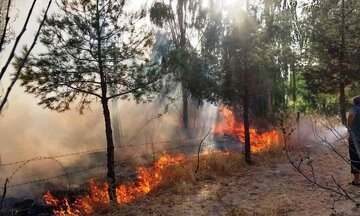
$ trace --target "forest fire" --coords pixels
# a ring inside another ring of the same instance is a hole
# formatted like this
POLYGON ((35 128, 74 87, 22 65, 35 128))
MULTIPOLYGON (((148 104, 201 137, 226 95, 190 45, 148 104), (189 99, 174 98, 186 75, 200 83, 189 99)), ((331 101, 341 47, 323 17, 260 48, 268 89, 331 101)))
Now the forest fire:
MULTIPOLYGON (((241 142, 245 142, 245 135, 244 124, 236 122, 233 112, 229 109, 221 105, 220 109, 221 121, 214 126, 213 133, 230 134, 236 136, 241 142)), ((279 136, 278 132, 274 130, 262 133, 259 133, 255 128, 250 128, 251 152, 253 153, 257 153, 270 148, 275 145, 279 145, 279 136)))
MULTIPOLYGON (((155 189, 163 183, 163 177, 162 172, 167 166, 179 163, 185 159, 183 156, 171 156, 167 154, 163 154, 151 167, 138 167, 137 182, 127 182, 118 186, 116 190, 116 201, 119 205, 128 203, 147 194, 151 191, 155 189)), ((108 191, 108 183, 99 183, 90 178, 89 185, 90 187, 88 195, 75 198, 75 202, 70 202, 68 198, 59 199, 55 197, 48 191, 43 197, 45 203, 50 206, 54 207, 54 214, 60 216, 76 216, 89 214, 102 207, 107 206, 110 202, 108 191)))

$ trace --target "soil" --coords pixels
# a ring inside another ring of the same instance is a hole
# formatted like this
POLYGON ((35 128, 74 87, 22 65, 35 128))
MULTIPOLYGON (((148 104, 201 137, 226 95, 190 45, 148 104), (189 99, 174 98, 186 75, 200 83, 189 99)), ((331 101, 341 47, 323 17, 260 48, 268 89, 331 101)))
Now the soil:
MULTIPOLYGON (((144 198, 125 207, 113 209, 108 215, 168 215, 179 216, 222 215, 226 216, 245 215, 287 215, 291 216, 316 215, 360 215, 360 211, 354 203, 327 190, 322 189, 307 180, 297 171, 293 168, 283 150, 280 153, 254 156, 256 164, 225 175, 217 175, 211 178, 198 180, 192 183, 184 182, 172 187, 164 187, 144 198)), ((306 174, 311 177, 310 163, 314 166, 315 179, 320 185, 332 187, 338 184, 345 189, 355 194, 360 194, 360 187, 348 184, 352 179, 349 165, 327 147, 318 144, 291 151, 290 156, 297 165, 303 157, 302 167, 306 174)), ((348 158, 348 147, 344 144, 336 144, 336 150, 342 155, 348 158)), ((355 195, 351 197, 357 199, 355 195)))

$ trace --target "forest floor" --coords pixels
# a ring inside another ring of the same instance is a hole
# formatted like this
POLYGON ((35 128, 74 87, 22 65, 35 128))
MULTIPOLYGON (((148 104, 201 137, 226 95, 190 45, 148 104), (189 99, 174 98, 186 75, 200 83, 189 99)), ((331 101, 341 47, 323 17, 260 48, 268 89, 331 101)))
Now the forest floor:
MULTIPOLYGON (((308 215, 360 215, 360 209, 357 209, 354 203, 341 197, 334 204, 334 200, 338 198, 334 193, 321 189, 308 181, 291 166, 284 151, 278 150, 278 152, 268 153, 254 156, 255 165, 247 166, 241 163, 242 158, 237 156, 228 156, 225 162, 214 162, 208 161, 200 164, 200 173, 194 176, 177 172, 177 177, 158 190, 125 207, 108 209, 107 215, 168 215, 179 216, 224 215, 228 216, 243 215, 289 215, 293 216, 308 215), (230 164, 242 164, 231 170, 218 164, 226 162, 230 164), (215 172, 209 172, 213 167, 217 168, 215 172)), ((352 179, 349 166, 331 150, 319 144, 315 144, 310 148, 310 155, 317 181, 324 185, 334 185, 333 176, 339 184, 349 191, 360 194, 360 188, 349 184, 352 179)), ((290 155, 297 161, 309 151, 308 146, 291 151, 290 155)), ((346 145, 339 144, 335 147, 341 154, 347 157, 348 150, 346 145)), ((307 166, 305 161, 303 166, 307 166)))

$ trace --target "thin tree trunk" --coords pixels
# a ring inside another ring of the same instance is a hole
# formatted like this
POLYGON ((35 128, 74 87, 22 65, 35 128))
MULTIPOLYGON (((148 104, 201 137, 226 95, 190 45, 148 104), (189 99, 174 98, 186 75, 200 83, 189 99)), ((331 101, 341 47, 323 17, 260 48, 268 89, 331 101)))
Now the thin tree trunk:
POLYGON ((251 142, 250 138, 250 134, 249 130, 250 126, 249 117, 249 93, 247 88, 245 86, 245 89, 243 99, 243 114, 244 122, 245 140, 245 159, 246 163, 250 164, 251 162, 251 147, 250 142, 251 142))
POLYGON ((102 101, 103 113, 105 121, 105 129, 107 144, 107 177, 109 186, 108 193, 109 191, 110 200, 115 200, 116 197, 115 192, 116 189, 115 184, 115 174, 114 149, 114 145, 112 131, 111 121, 111 117, 108 105, 108 101, 107 99, 103 99, 102 101))
POLYGON ((343 82, 341 82, 340 85, 340 100, 339 98, 340 106, 340 112, 341 120, 342 124, 346 126, 347 125, 346 110, 346 101, 345 90, 345 86, 343 82))
POLYGON ((296 72, 295 65, 293 64, 291 65, 292 75, 292 92, 294 104, 294 110, 296 109, 297 95, 297 87, 296 72))
POLYGON ((185 130, 189 129, 189 124, 188 107, 188 95, 184 87, 182 87, 182 92, 183 108, 183 117, 182 115, 183 121, 183 126, 185 130))
POLYGON ((345 86, 345 77, 344 64, 344 60, 346 48, 345 29, 345 2, 346 1, 342 0, 341 13, 341 18, 342 22, 341 27, 341 45, 340 64, 340 90, 340 99, 339 97, 340 103, 340 113, 342 124, 346 126, 347 125, 346 112, 346 105, 345 86))
POLYGON ((301 114, 298 110, 296 118, 296 122, 297 128, 296 126, 297 132, 297 141, 300 141, 301 135, 300 120, 301 114))
POLYGON ((116 201, 116 196, 115 174, 114 153, 114 144, 112 131, 111 120, 111 116, 108 103, 109 101, 107 94, 108 86, 106 80, 106 75, 104 70, 104 66, 102 48, 102 34, 100 24, 100 19, 99 0, 97 0, 96 16, 97 20, 96 19, 97 29, 97 49, 99 73, 101 81, 101 101, 103 109, 103 113, 105 122, 105 128, 107 144, 107 178, 109 186, 108 190, 109 194, 110 201, 116 201))

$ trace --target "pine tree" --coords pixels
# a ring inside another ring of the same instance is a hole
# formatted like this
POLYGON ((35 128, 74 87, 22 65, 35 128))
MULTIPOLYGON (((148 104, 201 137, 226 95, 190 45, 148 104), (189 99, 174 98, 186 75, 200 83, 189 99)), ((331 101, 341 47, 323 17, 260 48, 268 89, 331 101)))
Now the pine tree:
POLYGON ((306 22, 308 30, 306 35, 309 42, 306 50, 308 54, 305 56, 306 64, 306 69, 305 76, 308 85, 313 93, 317 94, 324 93, 337 94, 339 97, 339 113, 343 124, 346 125, 346 99, 345 90, 347 86, 359 80, 360 76, 358 72, 359 68, 360 56, 358 51, 360 47, 359 39, 360 35, 358 18, 360 14, 360 2, 355 0, 324 0, 320 1, 314 1, 306 7, 305 13, 306 17, 306 22))
POLYGON ((123 99, 132 98, 138 102, 147 100, 153 91, 160 87, 164 70, 160 70, 147 59, 153 42, 152 32, 146 32, 144 27, 141 23, 146 14, 144 10, 133 13, 126 11, 127 1, 121 0, 73 0, 69 1, 63 0, 59 6, 59 11, 55 13, 47 20, 46 25, 42 32, 41 42, 47 50, 39 54, 31 56, 21 78, 21 85, 25 87, 27 92, 33 94, 40 99, 39 104, 46 108, 60 112, 69 110, 72 104, 77 102, 80 113, 94 101, 100 101, 103 112, 107 145, 107 173, 110 198, 115 199, 115 171, 114 144, 109 105, 110 100, 117 98, 123 99))

